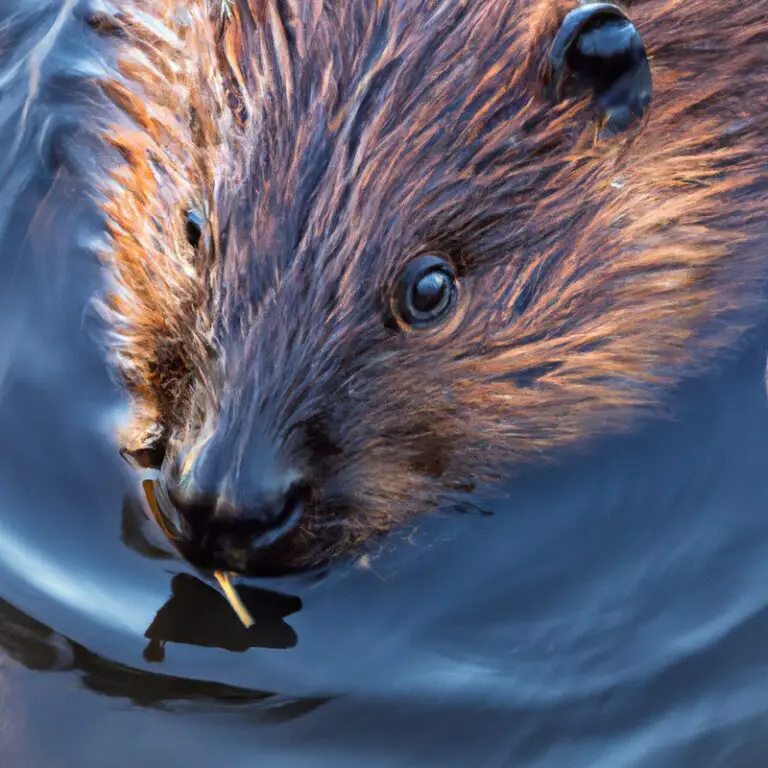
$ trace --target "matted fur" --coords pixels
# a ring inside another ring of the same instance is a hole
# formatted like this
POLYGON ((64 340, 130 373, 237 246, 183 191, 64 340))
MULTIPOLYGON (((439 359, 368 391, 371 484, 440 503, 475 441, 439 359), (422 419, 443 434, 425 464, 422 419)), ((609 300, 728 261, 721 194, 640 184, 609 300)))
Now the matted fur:
POLYGON ((119 370, 134 400, 134 419, 123 439, 131 448, 158 439, 183 460, 195 446, 215 439, 238 473, 253 429, 263 430, 310 475, 319 492, 305 531, 322 557, 394 524, 518 460, 547 457, 555 446, 627 424, 639 412, 658 403, 665 388, 734 341, 740 329, 730 311, 753 306, 766 271, 768 0, 727 4, 718 0, 636 0, 627 9, 649 51, 655 84, 649 117, 637 135, 598 141, 590 99, 553 104, 547 97, 546 49, 574 0, 121 0, 121 75, 105 85, 131 121, 116 126, 110 138, 126 158, 106 193, 114 250, 107 261, 113 284, 106 297, 119 370), (456 260, 462 295, 456 321, 435 331, 402 333, 385 324, 388 291, 403 264, 423 250, 439 250, 456 260), (184 212, 191 206, 205 212, 207 228, 197 255, 184 238, 184 212))

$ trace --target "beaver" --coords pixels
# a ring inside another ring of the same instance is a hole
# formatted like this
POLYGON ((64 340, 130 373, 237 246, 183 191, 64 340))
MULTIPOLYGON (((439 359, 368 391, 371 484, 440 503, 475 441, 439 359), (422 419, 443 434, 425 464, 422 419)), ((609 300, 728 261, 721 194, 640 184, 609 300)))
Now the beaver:
POLYGON ((732 4, 711 0, 634 0, 624 6, 567 0, 125 0, 115 15, 94 14, 93 26, 116 36, 117 70, 102 85, 120 109, 107 137, 121 157, 103 193, 109 237, 102 308, 109 324, 116 369, 133 406, 120 443, 137 464, 160 469, 165 522, 189 559, 201 566, 261 575, 322 563, 478 487, 489 488, 512 467, 550 459, 559 447, 622 428, 662 406, 662 393, 730 349, 760 313, 766 268, 768 0, 732 4))

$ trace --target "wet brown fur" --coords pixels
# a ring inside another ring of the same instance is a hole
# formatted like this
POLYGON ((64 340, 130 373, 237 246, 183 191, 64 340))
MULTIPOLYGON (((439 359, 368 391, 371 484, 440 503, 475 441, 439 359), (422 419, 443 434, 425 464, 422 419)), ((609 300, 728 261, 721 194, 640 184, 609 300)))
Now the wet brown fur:
POLYGON ((127 116, 109 135, 126 160, 109 185, 106 206, 114 248, 107 261, 112 283, 104 301, 114 335, 117 365, 133 400, 133 421, 122 438, 131 448, 159 438, 182 457, 212 437, 231 446, 232 467, 238 468, 254 423, 314 471, 322 493, 304 532, 324 557, 402 522, 447 495, 514 462, 548 457, 552 449, 597 432, 625 427, 681 376, 709 361, 713 351, 733 343, 741 327, 731 312, 754 306, 766 268, 768 0, 730 4, 712 0, 638 0, 626 6, 649 51, 655 84, 650 115, 637 135, 598 142, 591 98, 553 104, 547 95, 546 50, 573 0, 217 0, 134 0, 119 15, 121 75, 104 84, 127 116), (405 333, 386 326, 387 291, 402 264, 422 250, 439 250, 457 261, 462 301, 455 321, 432 332, 405 333), (197 255, 184 238, 184 213, 190 205, 206 212, 207 228, 197 255), (297 424, 306 436, 294 445, 297 424))

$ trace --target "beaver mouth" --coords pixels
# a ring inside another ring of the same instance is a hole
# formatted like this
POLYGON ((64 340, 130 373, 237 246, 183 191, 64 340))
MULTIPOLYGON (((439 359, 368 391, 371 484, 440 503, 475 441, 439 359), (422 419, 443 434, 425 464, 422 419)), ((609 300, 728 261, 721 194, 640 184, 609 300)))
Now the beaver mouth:
POLYGON ((212 517, 203 510, 190 523, 190 515, 182 513, 159 472, 156 477, 145 479, 142 485, 151 516, 181 557, 200 570, 209 571, 224 570, 251 576, 279 576, 306 570, 317 564, 317 559, 310 556, 309 552, 317 542, 303 523, 312 509, 312 492, 308 485, 297 484, 287 496, 279 517, 266 528, 253 521, 246 520, 233 515, 212 517))

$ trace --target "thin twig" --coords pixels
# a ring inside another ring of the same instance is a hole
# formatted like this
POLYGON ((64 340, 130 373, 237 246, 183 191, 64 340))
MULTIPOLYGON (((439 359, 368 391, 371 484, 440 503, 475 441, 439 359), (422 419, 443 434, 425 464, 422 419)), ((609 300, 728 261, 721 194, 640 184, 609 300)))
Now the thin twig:
POLYGON ((214 576, 231 606, 247 630, 255 623, 254 620, 237 593, 232 584, 228 574, 221 571, 214 571, 214 576))

